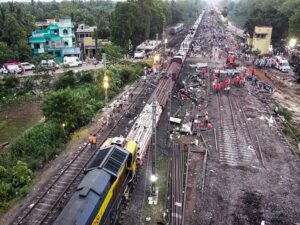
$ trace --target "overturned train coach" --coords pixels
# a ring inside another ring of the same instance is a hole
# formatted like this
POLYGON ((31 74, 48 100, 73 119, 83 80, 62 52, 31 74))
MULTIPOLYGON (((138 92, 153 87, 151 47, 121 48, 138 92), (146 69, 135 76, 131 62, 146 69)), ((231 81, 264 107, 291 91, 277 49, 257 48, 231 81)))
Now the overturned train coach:
POLYGON ((111 224, 116 220, 118 208, 122 200, 127 195, 130 185, 135 178, 136 168, 136 159, 137 143, 134 141, 128 141, 123 138, 108 138, 100 148, 93 159, 89 164, 85 170, 85 174, 83 179, 72 196, 67 204, 54 223, 56 225, 106 225, 111 224))

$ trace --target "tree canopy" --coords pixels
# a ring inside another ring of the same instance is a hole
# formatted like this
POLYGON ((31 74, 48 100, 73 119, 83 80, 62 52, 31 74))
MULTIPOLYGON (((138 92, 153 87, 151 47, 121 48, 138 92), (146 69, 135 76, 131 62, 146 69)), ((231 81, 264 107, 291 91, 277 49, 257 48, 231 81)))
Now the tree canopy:
POLYGON ((222 7, 227 7, 230 19, 231 19, 239 25, 243 26, 249 34, 253 34, 254 26, 259 25, 265 25, 273 27, 272 37, 272 41, 273 45, 278 46, 283 44, 285 39, 289 37, 295 37, 300 38, 300 0, 241 0, 237 1, 229 0, 224 0, 220 3, 222 7))

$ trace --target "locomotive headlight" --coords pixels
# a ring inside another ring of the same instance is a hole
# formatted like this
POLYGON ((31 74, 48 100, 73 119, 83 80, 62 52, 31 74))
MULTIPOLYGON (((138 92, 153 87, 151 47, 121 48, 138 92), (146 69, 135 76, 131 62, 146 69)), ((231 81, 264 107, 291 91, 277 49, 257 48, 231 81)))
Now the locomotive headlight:
POLYGON ((151 174, 150 179, 151 182, 156 182, 158 178, 155 174, 151 174))

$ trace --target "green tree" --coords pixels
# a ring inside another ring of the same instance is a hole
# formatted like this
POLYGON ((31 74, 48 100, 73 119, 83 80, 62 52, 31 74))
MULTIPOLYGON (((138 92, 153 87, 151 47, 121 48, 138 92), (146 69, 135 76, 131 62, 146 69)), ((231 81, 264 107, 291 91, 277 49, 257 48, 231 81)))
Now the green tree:
POLYGON ((22 187, 30 182, 31 180, 32 175, 33 175, 31 170, 28 168, 27 164, 19 160, 15 166, 11 168, 10 173, 12 177, 12 184, 14 188, 18 188, 22 187))
POLYGON ((74 77, 74 72, 71 70, 67 72, 62 76, 57 79, 55 83, 55 89, 57 90, 61 89, 65 89, 65 88, 69 87, 71 88, 75 86, 76 80, 75 75, 74 77))
POLYGON ((67 129, 73 130, 77 128, 78 123, 77 119, 78 119, 80 114, 81 106, 78 100, 80 100, 74 96, 74 95, 70 89, 64 89, 66 90, 62 90, 49 94, 51 95, 48 95, 43 104, 43 108, 42 109, 45 116, 48 120, 52 120, 57 122, 60 124, 65 124, 67 129))
POLYGON ((0 64, 3 64, 9 60, 11 60, 15 58, 16 56, 15 52, 13 52, 5 42, 0 41, 0 64))
POLYGON ((289 35, 293 37, 294 36, 300 38, 300 8, 297 8, 299 9, 295 11, 293 15, 289 18, 289 35))

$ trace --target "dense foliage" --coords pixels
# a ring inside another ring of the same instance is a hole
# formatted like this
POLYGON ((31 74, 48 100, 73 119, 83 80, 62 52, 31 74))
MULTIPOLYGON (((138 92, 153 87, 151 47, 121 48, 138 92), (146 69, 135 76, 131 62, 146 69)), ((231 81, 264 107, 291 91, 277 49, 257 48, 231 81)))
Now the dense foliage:
POLYGON ((30 3, 20 3, 14 2, 4 3, 0 3, 0 65, 10 60, 33 61, 31 55, 31 49, 28 43, 28 38, 35 27, 35 22, 51 18, 61 18, 70 16, 74 24, 74 30, 76 30, 79 24, 84 23, 91 26, 96 26, 97 28, 94 34, 94 38, 108 38, 114 41, 118 45, 122 46, 127 53, 130 41, 133 47, 150 37, 154 38, 156 33, 161 34, 165 26, 179 22, 189 23, 195 19, 203 7, 203 0, 179 0, 175 1, 151 0, 129 0, 125 2, 116 2, 109 0, 101 1, 66 1, 58 2, 54 1, 50 2, 34 1, 30 3))
POLYGON ((27 60, 30 58, 30 54, 31 50, 28 44, 28 37, 31 33, 34 26, 34 18, 31 13, 24 9, 21 4, 15 4, 10 2, 5 4, 0 4, 0 65, 8 60, 16 59, 27 60))
POLYGON ((181 0, 168 2, 160 0, 139 0, 135 1, 118 2, 111 17, 111 34, 112 40, 126 49, 129 47, 129 39, 132 43, 134 47, 148 38, 155 38, 156 34, 161 34, 165 26, 179 22, 184 22, 188 23, 195 19, 199 14, 204 4, 202 0, 181 0))
POLYGON ((274 46, 279 46, 285 43, 285 39, 289 36, 292 37, 296 37, 300 38, 300 0, 241 0, 237 1, 229 0, 223 0, 221 4, 223 7, 227 7, 230 16, 235 22, 244 27, 249 34, 252 35, 255 25, 267 25, 273 27, 272 38, 272 42, 274 46))
MULTIPOLYGON (((70 70, 56 80, 54 86, 56 90, 49 94, 44 101, 43 106, 43 112, 46 118, 46 122, 38 124, 27 132, 13 143, 10 147, 8 151, 0 156, 0 211, 9 207, 11 201, 16 198, 25 194, 28 186, 33 177, 33 171, 42 167, 59 153, 60 147, 67 139, 70 133, 90 122, 97 111, 103 107, 104 103, 104 91, 103 84, 104 71, 100 70, 94 74, 87 72, 81 72, 74 74, 70 70)), ((107 70, 110 87, 108 93, 110 98, 112 98, 121 91, 124 86, 138 79, 143 73, 144 64, 138 64, 124 63, 124 64, 111 67, 107 70)), ((1 84, 11 88, 16 88, 18 84, 17 79, 13 76, 7 76, 1 84)), ((31 80, 24 82, 24 87, 31 86, 31 80)))

